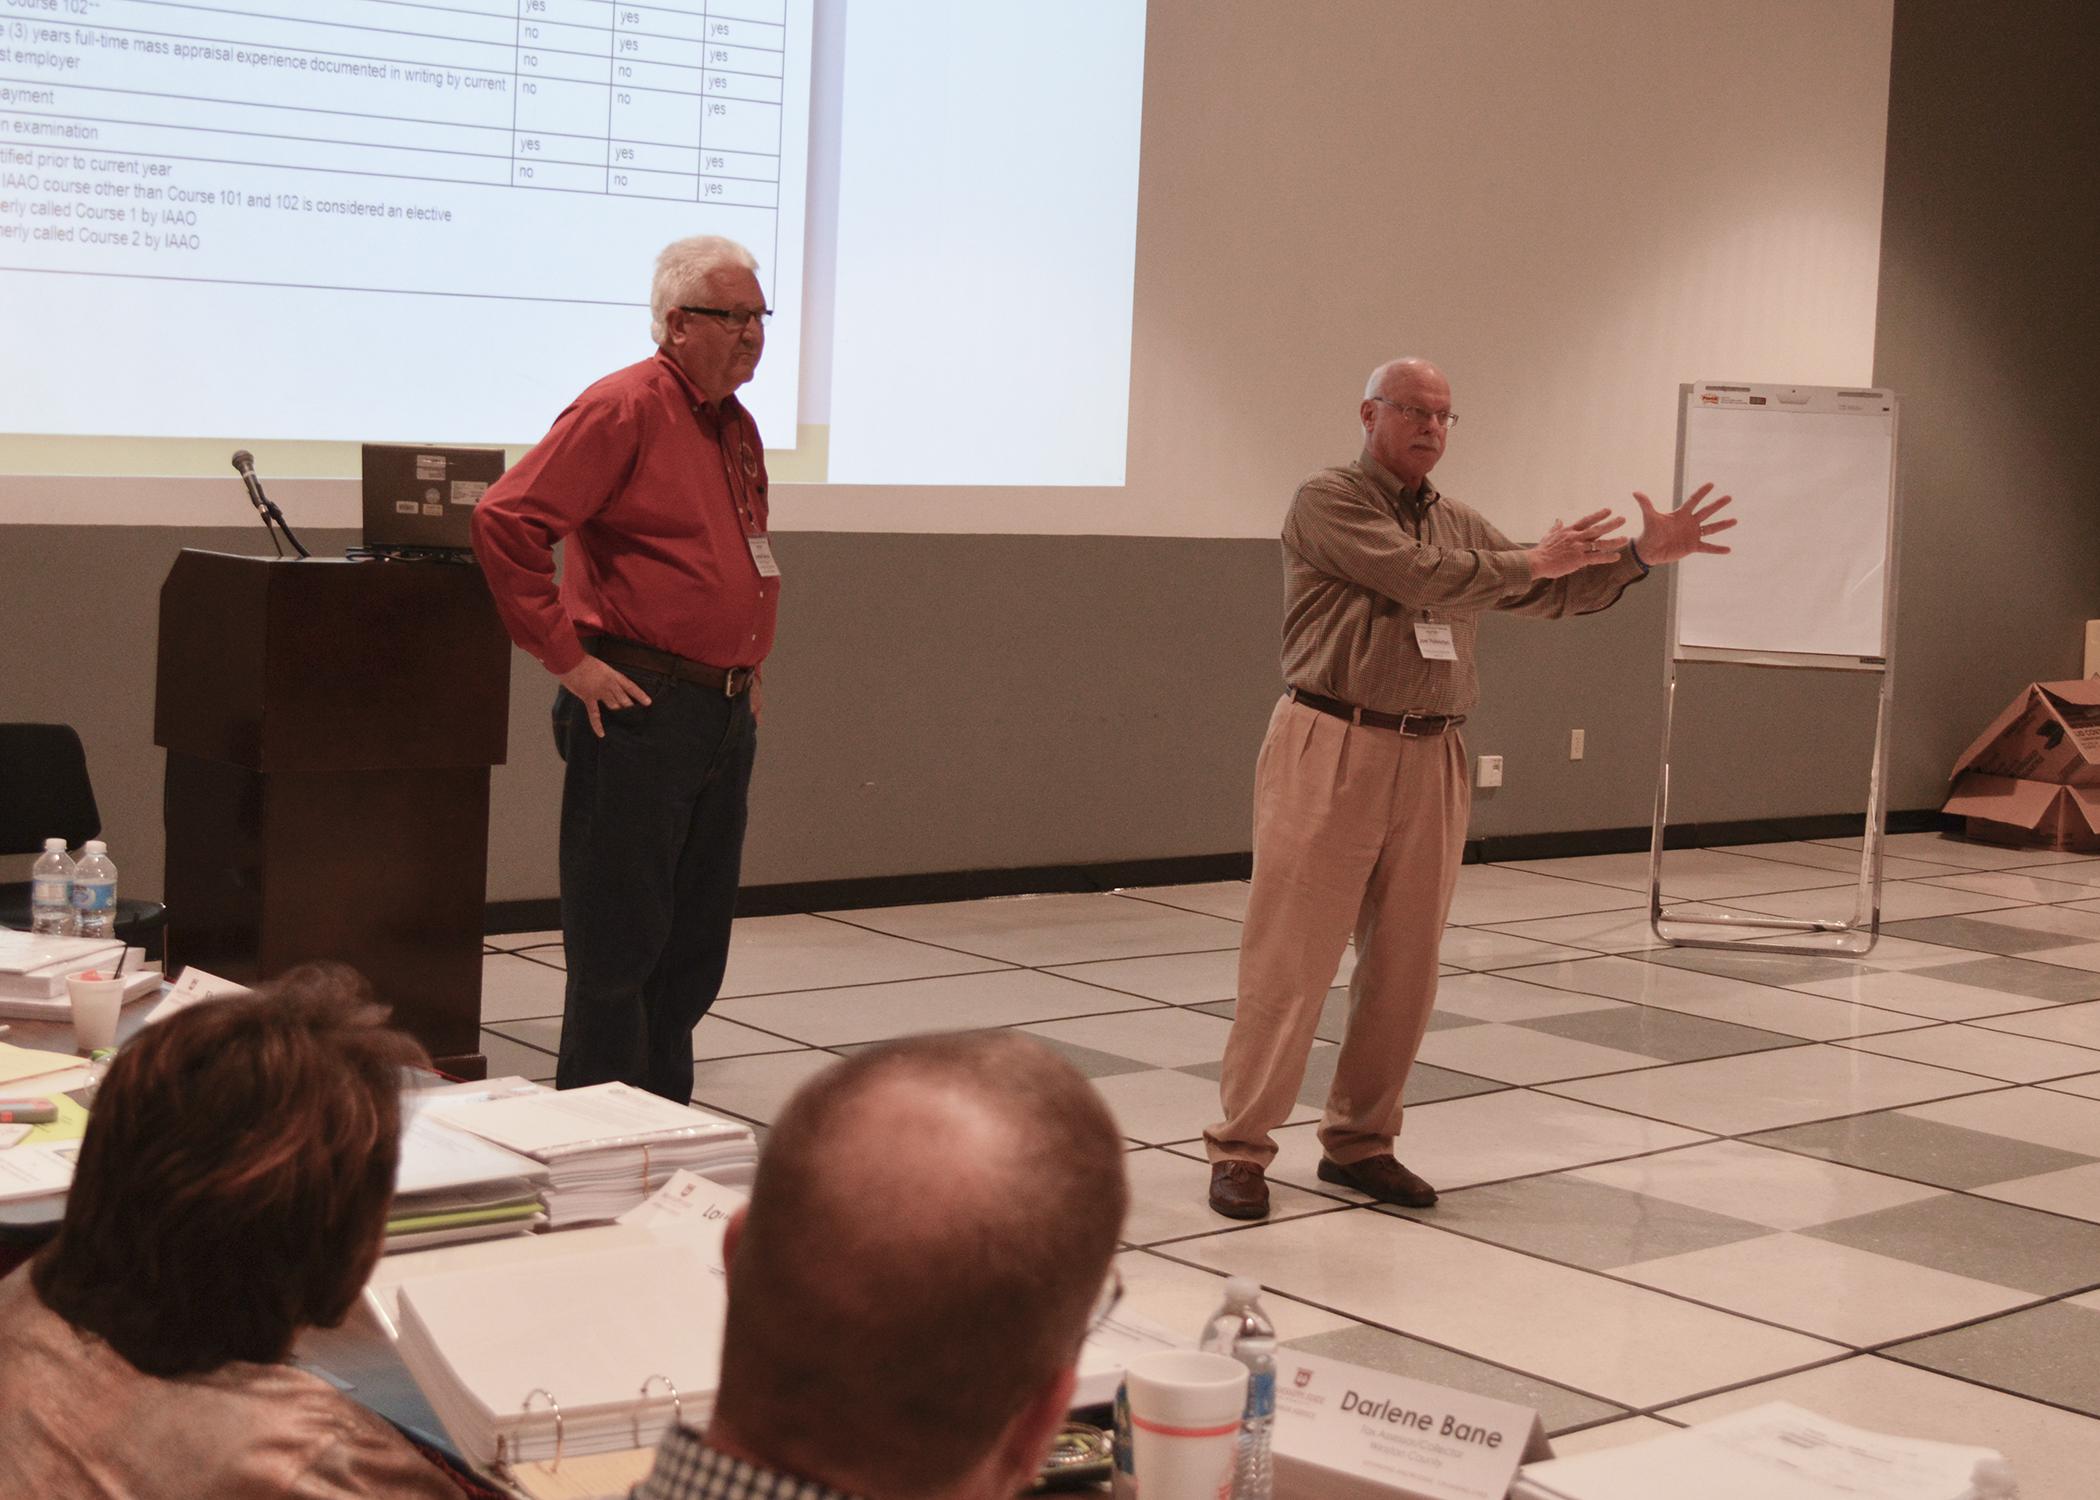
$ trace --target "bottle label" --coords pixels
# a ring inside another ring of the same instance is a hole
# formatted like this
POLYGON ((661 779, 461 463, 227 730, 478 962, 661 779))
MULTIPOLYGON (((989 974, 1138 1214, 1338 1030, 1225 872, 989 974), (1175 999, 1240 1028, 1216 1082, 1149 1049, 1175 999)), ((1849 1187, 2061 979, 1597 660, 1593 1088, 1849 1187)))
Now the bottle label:
POLYGON ((32 881, 32 904, 39 906, 69 906, 71 901, 68 881, 61 879, 49 879, 32 881))
POLYGON ((108 914, 114 911, 116 903, 116 888, 114 882, 93 882, 76 880, 72 886, 71 894, 72 904, 76 911, 83 914, 108 914))
POLYGON ((1243 1420, 1252 1421, 1272 1416, 1275 1404, 1275 1375, 1272 1369, 1250 1372, 1243 1420))

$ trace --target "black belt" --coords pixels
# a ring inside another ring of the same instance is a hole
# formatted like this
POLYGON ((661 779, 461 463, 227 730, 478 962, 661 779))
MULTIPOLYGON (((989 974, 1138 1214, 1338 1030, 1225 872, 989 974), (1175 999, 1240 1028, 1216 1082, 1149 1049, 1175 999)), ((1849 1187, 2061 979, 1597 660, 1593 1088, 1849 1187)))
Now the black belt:
POLYGON ((616 667, 663 674, 677 680, 720 689, 727 698, 739 697, 750 687, 755 669, 750 667, 720 668, 618 637, 600 635, 585 638, 585 649, 592 655, 616 667))
POLYGON ((1465 716, 1416 713, 1411 712, 1396 714, 1370 710, 1292 687, 1288 694, 1293 700, 1317 711, 1356 723, 1394 730, 1411 737, 1435 737, 1465 722, 1465 716))

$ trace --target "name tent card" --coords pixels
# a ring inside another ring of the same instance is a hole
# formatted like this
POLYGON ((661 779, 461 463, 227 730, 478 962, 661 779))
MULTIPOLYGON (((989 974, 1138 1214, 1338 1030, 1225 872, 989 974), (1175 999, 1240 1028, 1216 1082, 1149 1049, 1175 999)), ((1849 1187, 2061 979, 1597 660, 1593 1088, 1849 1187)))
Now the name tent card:
POLYGON ((1551 1450, 1536 1412, 1526 1407, 1282 1348, 1277 1354, 1275 1423, 1272 1436, 1277 1500, 1505 1500, 1520 1463, 1550 1458, 1551 1450))

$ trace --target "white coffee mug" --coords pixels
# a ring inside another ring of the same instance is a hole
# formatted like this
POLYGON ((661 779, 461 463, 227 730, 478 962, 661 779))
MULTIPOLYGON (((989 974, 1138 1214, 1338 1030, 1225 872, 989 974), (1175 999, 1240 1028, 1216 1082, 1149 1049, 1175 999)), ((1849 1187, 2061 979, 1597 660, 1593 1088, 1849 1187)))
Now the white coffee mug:
POLYGON ((66 976, 77 1048, 83 1054, 114 1047, 125 984, 122 977, 102 977, 101 971, 91 970, 66 976))
POLYGON ((1249 1371, 1238 1360, 1220 1354, 1170 1350, 1144 1354, 1130 1360, 1124 1381, 1128 1412, 1131 1468, 1127 1489, 1142 1500, 1230 1500, 1249 1371))

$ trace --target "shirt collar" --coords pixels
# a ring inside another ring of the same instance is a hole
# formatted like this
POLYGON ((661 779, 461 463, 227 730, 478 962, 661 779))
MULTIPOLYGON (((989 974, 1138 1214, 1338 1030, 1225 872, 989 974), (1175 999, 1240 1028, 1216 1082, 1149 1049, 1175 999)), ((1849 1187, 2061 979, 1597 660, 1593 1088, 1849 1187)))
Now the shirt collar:
POLYGON ((1357 466, 1394 507, 1420 513, 1439 502, 1440 494, 1425 475, 1417 492, 1410 492, 1400 479, 1375 460, 1367 449, 1359 455, 1357 466))
POLYGON ((662 1439, 651 1476, 633 1492, 635 1500, 789 1500, 858 1500, 853 1496, 818 1483, 731 1456, 708 1445, 703 1434, 682 1426, 674 1426, 662 1439))
POLYGON ((732 414, 741 409, 735 393, 728 394, 719 402, 712 401, 698 390, 683 370, 667 351, 659 347, 654 360, 672 375, 693 403, 702 409, 711 409, 724 416, 732 414))

